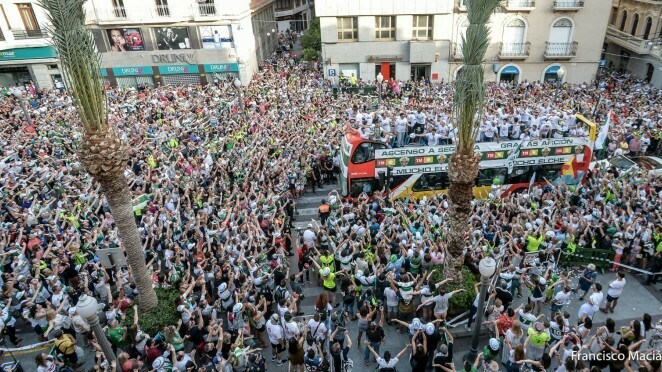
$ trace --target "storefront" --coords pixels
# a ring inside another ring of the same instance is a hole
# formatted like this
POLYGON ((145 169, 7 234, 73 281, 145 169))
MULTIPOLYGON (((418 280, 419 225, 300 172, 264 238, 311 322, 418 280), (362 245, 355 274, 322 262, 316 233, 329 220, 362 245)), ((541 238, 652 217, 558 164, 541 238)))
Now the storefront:
POLYGON ((55 85, 55 81, 61 80, 61 76, 58 66, 57 54, 54 48, 50 46, 40 46, 42 47, 20 48, 8 49, 0 51, 0 85, 5 86, 11 86, 32 82, 39 88, 43 88, 52 89, 55 85))
POLYGON ((123 88, 135 88, 143 84, 154 88, 154 71, 152 66, 132 66, 130 67, 118 67, 112 68, 112 72, 118 87, 123 88))
POLYGON ((201 82, 198 64, 197 65, 188 64, 190 65, 174 65, 158 66, 158 70, 164 85, 199 85, 201 82))
POLYGON ((519 68, 513 65, 508 65, 502 68, 499 76, 499 80, 502 82, 507 82, 517 84, 519 84, 520 71, 519 68))
POLYGON ((558 73, 557 73, 561 66, 559 65, 552 65, 547 68, 544 73, 543 80, 543 81, 548 82, 557 82, 558 80, 558 73))
POLYGON ((227 79, 231 79, 233 80, 238 77, 239 69, 239 65, 236 63, 222 63, 218 64, 206 64, 203 66, 208 82, 212 83, 216 81, 219 81, 227 79))

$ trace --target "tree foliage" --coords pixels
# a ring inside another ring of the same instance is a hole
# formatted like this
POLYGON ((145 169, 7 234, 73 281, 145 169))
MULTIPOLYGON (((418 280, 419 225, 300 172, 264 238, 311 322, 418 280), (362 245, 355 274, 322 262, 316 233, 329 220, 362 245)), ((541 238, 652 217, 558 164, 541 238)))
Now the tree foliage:
POLYGON ((315 50, 311 48, 307 48, 303 50, 303 59, 306 61, 317 61, 318 57, 318 52, 315 50))
MULTIPOLYGON (((477 281, 476 277, 468 268, 464 267, 462 270, 462 282, 451 282, 445 285, 444 288, 447 293, 459 289, 464 289, 465 291, 453 295, 449 301, 449 308, 448 315, 458 315, 470 309, 471 305, 475 298, 474 288, 477 281)), ((444 271, 441 266, 434 269, 434 271, 430 278, 429 283, 430 287, 433 288, 435 284, 445 279, 443 273, 444 271)))
MULTIPOLYGON (((158 300, 158 306, 149 311, 139 311, 139 324, 142 331, 150 335, 154 335, 161 330, 163 326, 170 325, 176 325, 180 319, 180 315, 177 310, 175 304, 175 300, 179 294, 177 288, 155 288, 158 300)), ((134 311, 127 311, 124 321, 124 325, 128 326, 133 324, 134 311)))
POLYGON ((304 50, 304 54, 306 49, 312 49, 316 51, 321 51, 321 34, 320 23, 319 19, 314 19, 311 23, 309 28, 301 39, 301 45, 304 50))

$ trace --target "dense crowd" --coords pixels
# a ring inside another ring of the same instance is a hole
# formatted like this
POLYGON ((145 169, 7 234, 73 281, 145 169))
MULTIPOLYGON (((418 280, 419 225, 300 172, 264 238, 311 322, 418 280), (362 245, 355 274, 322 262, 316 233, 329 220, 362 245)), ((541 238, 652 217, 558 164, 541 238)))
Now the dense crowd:
MULTIPOLYGON (((133 148, 125 173, 136 201, 135 214, 154 287, 179 289, 180 295, 174 302, 182 320, 150 335, 142 331, 134 302, 137 295, 130 268, 104 268, 94 251, 121 246, 114 221, 99 185, 88 177, 74 153, 81 136, 72 119, 76 113, 68 92, 23 86, 30 122, 17 100, 6 91, 0 101, 0 182, 2 270, 2 328, 12 344, 21 345, 20 333, 33 332, 40 341, 53 340, 60 359, 41 353, 35 358, 39 371, 51 371, 59 364, 75 369, 83 365, 84 346, 93 352, 95 370, 110 370, 90 326, 74 307, 81 295, 94 295, 103 306, 101 321, 118 357, 118 370, 266 370, 266 361, 296 369, 346 371, 354 364, 348 358, 350 347, 360 348, 366 366, 374 363, 383 372, 400 369, 449 371, 463 366, 453 352, 453 335, 445 324, 451 298, 462 290, 448 290, 448 281, 431 282, 435 269, 446 275, 445 217, 448 204, 446 196, 391 202, 382 194, 351 200, 332 192, 320 207, 320 219, 298 233, 293 228, 298 197, 335 180, 340 160, 339 139, 345 123, 353 124, 363 136, 401 147, 415 140, 428 145, 452 143, 452 84, 385 81, 386 94, 379 108, 372 98, 341 94, 336 98, 317 70, 306 69, 286 53, 265 62, 244 91, 243 111, 230 79, 209 85, 107 90, 110 122, 133 148), (323 289, 311 313, 302 314, 303 289, 317 282, 323 289), (386 327, 396 327, 403 335, 402 350, 381 350, 386 327), (356 321, 359 335, 350 335, 347 326, 356 321), (132 323, 125 320, 134 311, 132 323)), ((500 262, 488 309, 478 309, 477 292, 466 326, 470 330, 477 311, 484 311, 490 338, 474 364, 463 365, 465 370, 498 370, 501 362, 509 371, 549 369, 552 362, 562 372, 594 368, 660 370, 659 362, 610 361, 585 364, 570 356, 575 352, 616 355, 630 351, 660 352, 662 325, 647 314, 618 331, 610 318, 603 327, 593 327, 592 318, 597 311, 613 312, 626 283, 619 263, 613 264, 618 279, 608 283, 600 280, 595 267, 565 268, 558 263, 559 252, 581 247, 616 251, 615 261, 660 272, 662 244, 661 179, 642 172, 624 175, 615 169, 596 169, 577 187, 550 184, 499 200, 475 201, 464 263, 477 274, 477 262, 488 253, 500 262), (572 315, 563 310, 579 291, 580 312, 572 315), (514 308, 514 297, 529 296, 528 304, 514 308)), ((627 76, 613 75, 599 86, 566 84, 554 102, 553 84, 533 82, 511 86, 490 84, 481 131, 481 141, 578 135, 572 114, 592 112, 600 95, 599 121, 611 111, 614 116, 608 151, 637 154, 657 152, 661 123, 658 91, 627 76)))

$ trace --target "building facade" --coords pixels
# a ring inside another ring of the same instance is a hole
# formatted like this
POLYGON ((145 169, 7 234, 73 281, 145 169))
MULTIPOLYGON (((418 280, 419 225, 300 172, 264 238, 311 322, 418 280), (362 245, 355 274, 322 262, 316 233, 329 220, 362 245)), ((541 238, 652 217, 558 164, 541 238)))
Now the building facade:
MULTIPOLYGON (((462 66, 462 38, 468 26, 464 0, 423 0, 417 1, 395 0, 375 3, 369 0, 317 0, 316 7, 322 29, 323 57, 325 61, 325 75, 329 77, 352 74, 366 80, 374 80, 378 74, 403 80, 426 78, 433 82, 454 80, 462 66)), ((485 57, 485 78, 500 81, 555 81, 561 66, 566 72, 562 80, 573 83, 588 82, 595 78, 599 66, 601 51, 610 9, 600 2, 577 0, 507 0, 493 15, 490 23, 491 41, 485 57)))
POLYGON ((644 79, 658 88, 662 88, 662 0, 615 0, 612 5, 610 18, 605 41, 604 52, 605 68, 618 68, 630 71, 634 75, 644 79))
POLYGON ((315 9, 314 0, 275 0, 275 16, 278 23, 278 32, 284 32, 289 29, 290 30, 302 31, 308 29, 310 21, 315 17, 315 9))
POLYGON ((24 1, 0 0, 0 85, 8 87, 32 82, 38 88, 62 87, 62 77, 59 70, 57 55, 54 48, 50 46, 50 41, 48 33, 45 28, 46 24, 46 17, 42 8, 33 1, 28 0, 24 1))
POLYGON ((322 44, 322 56, 325 67, 325 76, 335 80, 342 75, 347 77, 353 76, 366 80, 375 80, 376 76, 381 72, 385 79, 393 78, 401 80, 408 80, 422 75, 437 81, 443 77, 443 72, 448 70, 448 61, 453 14, 452 1, 442 0, 420 0, 416 1, 400 0, 385 1, 355 0, 316 0, 315 11, 320 20, 322 44))
POLYGON ((176 84, 204 84, 225 78, 238 78, 246 85, 258 69, 258 58, 263 57, 269 48, 276 48, 266 35, 254 34, 254 20, 269 19, 268 13, 273 11, 272 0, 236 0, 231 2, 215 0, 148 0, 144 2, 130 2, 126 0, 93 0, 87 3, 88 27, 92 32, 101 55, 101 73, 109 84, 124 87, 133 87, 143 84, 150 86, 176 84))

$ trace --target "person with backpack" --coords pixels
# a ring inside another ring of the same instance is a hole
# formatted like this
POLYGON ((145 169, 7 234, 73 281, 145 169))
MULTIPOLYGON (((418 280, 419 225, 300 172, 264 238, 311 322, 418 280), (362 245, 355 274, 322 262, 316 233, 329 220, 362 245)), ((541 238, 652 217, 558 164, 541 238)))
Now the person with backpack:
POLYGON ((378 368, 378 372, 396 372, 396 365, 399 360, 411 346, 411 343, 407 343, 405 347, 395 356, 397 357, 392 357, 389 351, 385 351, 383 357, 380 357, 378 353, 373 349, 368 340, 366 340, 366 346, 375 358, 377 362, 378 368))
POLYGON ((61 330, 57 330, 52 334, 55 340, 54 344, 58 351, 62 353, 65 364, 75 370, 78 365, 78 357, 76 351, 76 342, 74 338, 69 333, 65 333, 61 330))
POLYGON ((331 339, 335 340, 331 346, 330 350, 330 354, 332 363, 333 372, 341 372, 346 369, 342 367, 346 364, 354 364, 348 357, 348 353, 352 346, 352 342, 347 329, 343 328, 337 327, 331 335, 331 339), (343 342, 338 341, 337 333, 343 332, 344 339, 342 340, 348 342, 345 346, 343 342))

